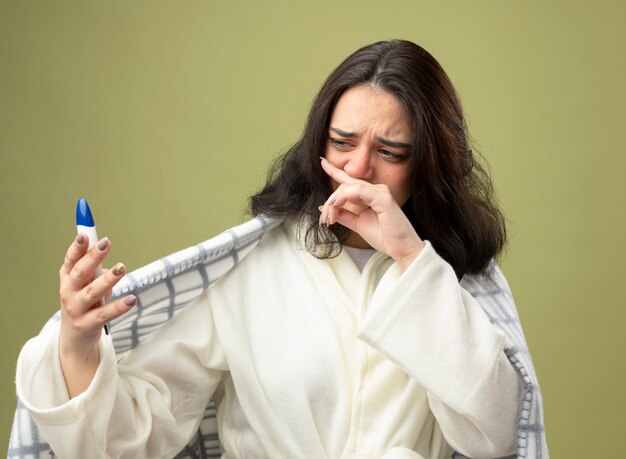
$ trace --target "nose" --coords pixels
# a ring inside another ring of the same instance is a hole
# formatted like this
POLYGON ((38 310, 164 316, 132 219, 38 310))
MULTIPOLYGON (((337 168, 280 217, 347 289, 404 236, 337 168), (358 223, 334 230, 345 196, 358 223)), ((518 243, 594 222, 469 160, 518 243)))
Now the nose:
POLYGON ((371 181, 373 174, 372 155, 368 147, 364 146, 360 146, 352 151, 350 156, 343 169, 351 177, 367 181, 371 181))

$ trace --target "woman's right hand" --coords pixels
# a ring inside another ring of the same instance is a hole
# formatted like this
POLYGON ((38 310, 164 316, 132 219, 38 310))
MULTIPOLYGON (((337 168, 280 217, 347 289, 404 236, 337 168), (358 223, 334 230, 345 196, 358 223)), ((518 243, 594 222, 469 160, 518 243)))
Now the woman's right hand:
POLYGON ((77 395, 85 390, 91 381, 99 363, 98 344, 104 325, 125 313, 136 304, 137 298, 132 295, 120 298, 110 304, 102 304, 104 298, 110 298, 112 288, 124 276, 125 270, 124 264, 118 263, 110 270, 103 270, 102 275, 94 279, 94 274, 108 254, 111 248, 111 243, 107 238, 103 238, 92 249, 88 250, 88 239, 85 235, 79 234, 68 250, 64 262, 60 270, 60 284, 61 324, 59 341, 60 360, 70 397, 77 395))

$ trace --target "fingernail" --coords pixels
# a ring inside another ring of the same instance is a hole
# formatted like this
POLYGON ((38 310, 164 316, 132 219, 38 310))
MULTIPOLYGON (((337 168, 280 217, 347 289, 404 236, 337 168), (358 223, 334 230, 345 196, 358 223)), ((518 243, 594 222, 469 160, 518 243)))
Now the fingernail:
POLYGON ((320 158, 322 162, 326 162, 328 160, 324 157, 320 156, 320 158))
POLYGON ((121 275, 123 273, 124 269, 124 264, 120 263, 118 263, 112 268, 112 272, 116 277, 121 275))
POLYGON ((330 227, 330 223, 331 219, 329 214, 327 217, 326 223, 326 227, 328 228, 330 227))
POLYGON ((75 240, 78 245, 82 245, 83 244, 85 239, 83 235, 81 234, 79 234, 76 238, 75 240))
POLYGON ((109 242, 108 237, 104 237, 98 242, 97 246, 98 250, 103 251, 108 247, 109 242))
POLYGON ((124 304, 128 306, 132 306, 136 304, 137 300, 137 297, 133 295, 131 295, 124 299, 124 304))
POLYGON ((321 213, 323 211, 323 207, 325 206, 322 205, 318 207, 318 209, 321 213))
POLYGON ((332 205, 336 202, 336 198, 334 197, 333 197, 328 204, 331 205, 332 205))

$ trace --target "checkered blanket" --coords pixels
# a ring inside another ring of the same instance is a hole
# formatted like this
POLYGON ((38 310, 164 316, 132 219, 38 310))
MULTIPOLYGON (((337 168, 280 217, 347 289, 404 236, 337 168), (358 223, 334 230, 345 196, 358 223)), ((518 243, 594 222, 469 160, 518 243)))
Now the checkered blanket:
MULTIPOLYGON (((136 346, 188 304, 213 282, 234 267, 260 240, 266 232, 281 224, 280 220, 270 220, 260 216, 206 241, 160 259, 126 275, 116 286, 113 292, 114 298, 131 293, 139 297, 136 307, 110 324, 116 353, 119 357, 136 346)), ((509 344, 505 353, 524 381, 524 398, 520 408, 518 428, 518 450, 516 458, 540 459, 549 458, 544 431, 541 393, 508 284, 498 267, 494 263, 485 275, 465 276, 460 284, 475 297, 481 297, 480 303, 493 325, 505 333, 509 344)), ((24 407, 18 400, 7 458, 49 458, 55 456, 24 407)), ((204 413, 204 417, 196 434, 176 458, 220 458, 221 454, 214 406, 211 401, 204 413)), ((57 312, 43 328, 54 326, 61 319, 57 312)), ((455 453, 453 458, 464 458, 461 454, 455 453)))

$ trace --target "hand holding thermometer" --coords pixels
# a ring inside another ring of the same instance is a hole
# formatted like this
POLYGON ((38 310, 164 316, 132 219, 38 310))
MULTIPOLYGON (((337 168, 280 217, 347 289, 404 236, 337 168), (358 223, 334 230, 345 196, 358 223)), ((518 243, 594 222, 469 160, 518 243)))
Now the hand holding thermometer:
POLYGON ((59 359, 69 396, 73 398, 87 389, 96 373, 100 362, 99 342, 102 338, 102 328, 109 334, 107 323, 124 314, 137 303, 137 297, 131 294, 106 304, 113 287, 121 280, 126 270, 124 264, 118 263, 110 270, 95 269, 102 264, 111 249, 111 244, 107 237, 98 240, 92 214, 85 200, 80 199, 77 206, 77 227, 79 234, 69 246, 59 273, 60 328, 59 335, 59 359))
MULTIPOLYGON (((77 204, 76 213, 76 222, 78 234, 83 234, 87 236, 89 241, 88 250, 90 250, 97 244, 98 240, 97 232, 91 211, 87 202, 84 198, 80 198, 77 204)), ((99 264, 94 273, 94 279, 102 275, 102 268, 99 264)), ((109 329, 108 324, 104 324, 104 329, 106 334, 109 335, 109 329)), ((104 305, 106 302, 104 298, 101 301, 104 305)))

